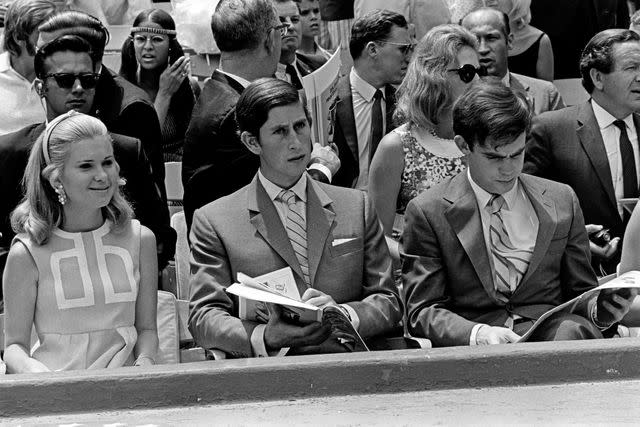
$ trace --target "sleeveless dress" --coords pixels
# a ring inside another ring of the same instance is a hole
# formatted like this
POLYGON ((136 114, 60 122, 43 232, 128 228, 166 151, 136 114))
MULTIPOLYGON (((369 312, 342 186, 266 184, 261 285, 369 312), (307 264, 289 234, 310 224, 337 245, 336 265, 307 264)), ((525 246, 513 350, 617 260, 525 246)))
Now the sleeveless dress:
POLYGON ((509 71, 531 77, 537 78, 537 65, 540 42, 545 33, 541 33, 535 42, 527 49, 519 54, 508 57, 509 71))
POLYGON ((458 174, 466 169, 466 164, 462 155, 459 157, 441 157, 430 152, 424 146, 420 144, 412 134, 410 128, 398 128, 394 130, 400 137, 405 158, 404 161, 405 165, 401 178, 401 186, 398 200, 397 213, 404 214, 407 204, 415 197, 422 192, 441 182, 450 177, 458 174))
POLYGON ((38 269, 37 293, 34 316, 34 326, 39 339, 39 345, 31 355, 53 371, 83 369, 96 369, 132 365, 134 361, 133 351, 137 338, 135 326, 135 308, 140 278, 139 262, 141 227, 137 220, 132 220, 125 230, 117 234, 111 231, 111 222, 107 221, 99 228, 93 231, 72 233, 55 228, 47 244, 37 245, 25 234, 20 234, 13 240, 22 242, 30 253, 38 269))

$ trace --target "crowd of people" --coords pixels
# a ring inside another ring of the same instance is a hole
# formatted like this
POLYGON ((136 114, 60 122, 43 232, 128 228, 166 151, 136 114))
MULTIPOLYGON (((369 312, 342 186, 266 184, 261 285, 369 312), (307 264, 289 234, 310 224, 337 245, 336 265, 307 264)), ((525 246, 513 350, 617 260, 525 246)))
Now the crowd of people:
MULTIPOLYGON (((4 14, 4 52, 0 56, 0 238, 5 337, 3 359, 10 374, 154 364, 158 345, 156 318, 158 274, 174 256, 177 233, 170 227, 163 162, 181 162, 190 253, 190 330, 198 346, 231 357, 264 357, 351 351, 350 343, 326 321, 300 323, 279 305, 264 304, 255 319, 243 315, 238 298, 227 291, 241 273, 254 278, 289 267, 301 301, 316 307, 338 309, 372 350, 412 347, 412 337, 429 339, 433 346, 485 345, 517 342, 546 311, 597 286, 598 276, 640 269, 640 212, 625 209, 639 194, 640 34, 625 28, 639 21, 636 16, 596 29, 582 47, 577 67, 590 100, 567 108, 553 83, 555 38, 548 30, 532 27, 531 0, 480 1, 455 8, 456 1, 433 0, 433 13, 417 2, 362 2, 310 0, 219 0, 210 27, 220 52, 219 65, 203 83, 193 78, 171 14, 159 9, 142 10, 132 22, 118 74, 101 62, 110 33, 101 20, 78 10, 60 10, 50 0, 14 0, 4 14), (301 79, 325 64, 336 46, 347 46, 354 66, 338 79, 332 141, 314 141, 301 79)), ((610 289, 583 300, 570 312, 558 312, 540 324, 528 341, 548 341, 613 337, 619 325, 640 326, 640 304, 636 290, 610 289)))

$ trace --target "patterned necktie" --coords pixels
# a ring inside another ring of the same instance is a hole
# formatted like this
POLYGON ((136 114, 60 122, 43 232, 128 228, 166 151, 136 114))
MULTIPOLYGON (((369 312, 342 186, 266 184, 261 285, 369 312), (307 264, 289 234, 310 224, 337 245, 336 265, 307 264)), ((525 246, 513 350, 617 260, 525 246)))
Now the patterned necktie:
POLYGON ((372 107, 371 120, 371 125, 369 153, 369 158, 371 161, 379 143, 383 136, 383 130, 382 99, 382 93, 378 88, 374 95, 374 102, 372 107))
POLYGON ((309 270, 308 263, 307 238, 305 215, 303 211, 304 207, 304 203, 297 203, 295 193, 290 190, 283 190, 278 197, 288 205, 288 211, 286 221, 286 230, 295 254, 301 268, 306 285, 310 286, 309 270))
POLYGON ((495 274, 494 282, 496 290, 508 298, 516 288, 522 278, 527 270, 532 253, 532 251, 514 248, 503 221, 501 209, 505 206, 505 199, 500 195, 493 195, 487 205, 487 209, 491 215, 490 220, 490 229, 491 251, 494 262, 495 274))
POLYGON ((286 64, 286 74, 290 75, 291 83, 297 90, 301 90, 303 87, 301 81, 298 76, 297 72, 295 68, 292 64, 288 64, 287 66, 286 64))
POLYGON ((625 122, 621 120, 617 120, 612 123, 620 129, 619 146, 622 166, 623 182, 623 194, 625 198, 632 198, 638 196, 638 187, 635 162, 634 154, 631 142, 629 140, 625 122))

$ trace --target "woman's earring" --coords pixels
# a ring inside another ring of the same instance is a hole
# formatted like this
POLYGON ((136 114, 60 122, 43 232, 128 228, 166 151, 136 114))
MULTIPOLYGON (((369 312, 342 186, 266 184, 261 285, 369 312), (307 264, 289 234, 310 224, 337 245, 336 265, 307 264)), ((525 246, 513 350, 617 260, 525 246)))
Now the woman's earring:
POLYGON ((58 200, 60 204, 64 206, 67 200, 67 197, 63 187, 62 186, 58 186, 60 187, 55 188, 55 191, 58 195, 58 200))

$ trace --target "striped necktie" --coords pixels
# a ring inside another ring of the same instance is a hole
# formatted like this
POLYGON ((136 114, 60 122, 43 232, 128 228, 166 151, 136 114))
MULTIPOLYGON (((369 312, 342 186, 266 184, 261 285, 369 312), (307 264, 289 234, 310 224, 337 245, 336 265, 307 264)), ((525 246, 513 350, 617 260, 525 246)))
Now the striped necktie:
POLYGON ((509 298, 518 285, 527 270, 532 254, 532 250, 517 249, 512 243, 504 224, 501 211, 506 202, 501 195, 493 195, 488 203, 486 208, 491 215, 490 220, 490 229, 491 251, 494 263, 495 275, 494 279, 495 289, 506 297, 509 298))
POLYGON ((306 285, 310 286, 308 261, 306 222, 304 212, 304 203, 296 201, 296 196, 294 192, 290 190, 283 190, 279 195, 280 200, 287 204, 288 209, 285 227, 293 249, 300 266, 306 285))

